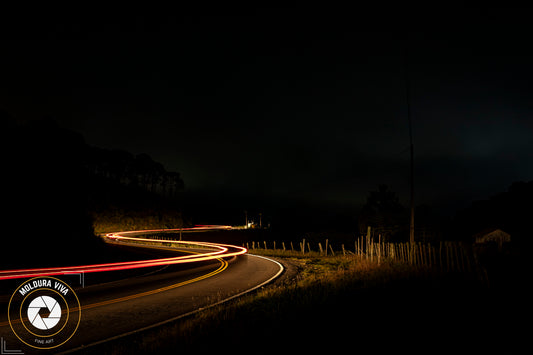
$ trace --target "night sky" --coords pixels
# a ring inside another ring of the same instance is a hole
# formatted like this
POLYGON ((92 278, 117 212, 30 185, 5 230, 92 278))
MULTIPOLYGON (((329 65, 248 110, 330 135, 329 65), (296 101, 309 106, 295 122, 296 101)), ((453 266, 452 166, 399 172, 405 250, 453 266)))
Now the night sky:
POLYGON ((0 36, 3 53, 0 86, 0 106, 20 120, 36 119, 46 115, 54 117, 60 125, 81 133, 90 145, 148 154, 167 168, 181 173, 188 193, 204 196, 229 196, 255 205, 293 203, 311 206, 359 208, 370 191, 385 183, 398 192, 402 203, 409 204, 409 141, 405 81, 405 55, 407 51, 415 157, 416 204, 426 203, 446 213, 471 201, 505 190, 512 182, 533 180, 533 48, 530 10, 518 9, 428 9, 406 15, 393 12, 286 9, 259 9, 237 12, 223 11, 164 13, 152 16, 87 14, 44 16, 17 21, 0 36))

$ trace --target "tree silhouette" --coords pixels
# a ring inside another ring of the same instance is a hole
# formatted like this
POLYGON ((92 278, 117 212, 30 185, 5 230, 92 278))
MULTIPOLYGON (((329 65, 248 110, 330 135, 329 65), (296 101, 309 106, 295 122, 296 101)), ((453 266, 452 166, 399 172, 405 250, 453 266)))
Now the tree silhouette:
MULTIPOLYGON (((1 237, 4 252, 0 263, 4 266, 30 267, 19 263, 31 261, 36 266, 45 266, 55 262, 63 265, 67 262, 79 262, 82 256, 100 247, 98 241, 94 236, 93 223, 95 216, 119 220, 131 215, 135 221, 156 227, 171 227, 182 223, 181 215, 175 208, 176 202, 154 194, 159 193, 174 196, 184 185, 179 173, 167 172, 162 165, 145 154, 134 155, 125 151, 101 149, 87 145, 80 134, 61 128, 50 118, 18 124, 8 113, 0 111, 0 143, 2 174, 3 233, 1 237), (62 250, 61 256, 51 257, 51 252, 62 250)), ((113 228, 121 228, 120 222, 113 228)))
POLYGON ((112 182, 126 186, 140 188, 153 193, 158 193, 168 197, 175 197, 177 191, 184 188, 184 184, 179 173, 166 171, 162 164, 153 160, 149 155, 142 153, 135 156, 128 152, 120 150, 108 150, 95 147, 88 147, 87 151, 86 164, 87 170, 93 175, 105 178, 112 182))
POLYGON ((359 217, 359 228, 361 234, 365 234, 369 226, 373 229, 376 235, 381 234, 383 239, 388 239, 396 237, 401 230, 407 219, 405 219, 406 213, 405 207, 400 204, 397 194, 389 189, 387 185, 382 184, 378 186, 378 190, 369 192, 366 203, 362 208, 359 217))

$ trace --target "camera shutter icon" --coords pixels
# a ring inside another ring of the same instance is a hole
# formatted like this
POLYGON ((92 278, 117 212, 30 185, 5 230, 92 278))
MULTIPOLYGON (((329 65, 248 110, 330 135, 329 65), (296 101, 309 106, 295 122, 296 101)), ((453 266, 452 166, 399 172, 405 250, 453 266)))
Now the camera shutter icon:
POLYGON ((27 313, 30 323, 35 327, 41 330, 47 330, 51 329, 58 324, 61 318, 61 307, 57 301, 53 297, 47 296, 39 296, 31 301, 28 307, 27 313), (40 310, 45 307, 49 313, 48 317, 41 317, 40 310))

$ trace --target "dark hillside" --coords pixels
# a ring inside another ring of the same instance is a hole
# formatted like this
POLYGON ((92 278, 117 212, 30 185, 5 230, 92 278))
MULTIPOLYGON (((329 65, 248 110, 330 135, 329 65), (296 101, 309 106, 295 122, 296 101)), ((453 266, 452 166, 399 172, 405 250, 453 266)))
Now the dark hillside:
POLYGON ((176 197, 183 184, 179 174, 165 171, 163 166, 144 154, 134 156, 126 152, 104 150, 87 145, 81 135, 59 127, 51 118, 20 124, 3 111, 1 115, 2 136, 0 148, 2 152, 3 223, 1 236, 3 243, 2 267, 17 267, 53 265, 82 261, 102 248, 101 242, 94 233, 115 227, 151 225, 174 227, 182 224, 181 215, 177 209, 176 197), (121 157, 123 164, 117 162, 121 157))

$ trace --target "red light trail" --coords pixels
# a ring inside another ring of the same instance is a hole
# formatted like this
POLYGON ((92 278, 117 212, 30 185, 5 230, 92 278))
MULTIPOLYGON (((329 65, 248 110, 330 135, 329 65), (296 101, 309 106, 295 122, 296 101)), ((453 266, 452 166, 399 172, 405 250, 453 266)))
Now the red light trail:
MULTIPOLYGON (((118 243, 122 242, 161 242, 174 244, 175 246, 184 245, 190 247, 197 247, 209 249, 209 252, 182 256, 165 258, 136 261, 95 264, 90 265, 59 267, 7 270, 0 271, 0 280, 11 279, 78 273, 85 273, 114 271, 157 266, 196 262, 229 257, 243 254, 247 252, 247 248, 231 245, 214 243, 190 241, 179 241, 166 239, 144 238, 135 237, 126 235, 137 234, 144 234, 174 232, 186 232, 212 230, 227 230, 232 228, 227 226, 203 225, 191 228, 132 231, 119 232, 106 234, 104 238, 111 242, 118 243)), ((127 245, 134 245, 133 243, 127 245)))

